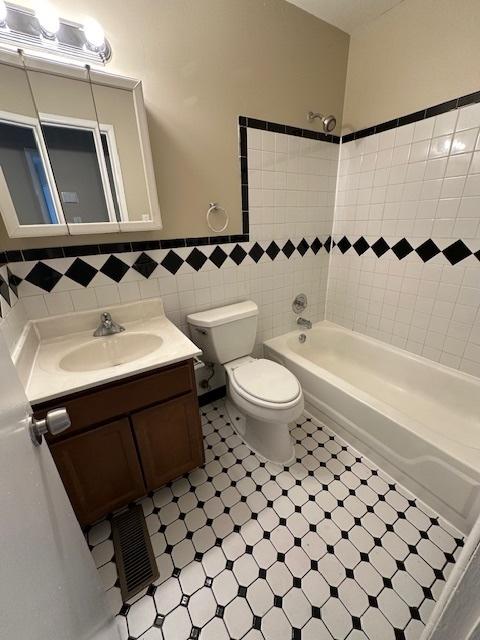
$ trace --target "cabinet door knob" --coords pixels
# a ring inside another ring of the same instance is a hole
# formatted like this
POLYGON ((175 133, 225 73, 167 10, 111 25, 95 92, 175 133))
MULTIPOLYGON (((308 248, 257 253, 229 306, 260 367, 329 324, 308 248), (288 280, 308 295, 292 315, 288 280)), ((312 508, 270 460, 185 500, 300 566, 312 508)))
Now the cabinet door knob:
POLYGON ((53 436, 59 434, 71 426, 71 421, 67 411, 65 408, 58 408, 48 412, 44 420, 36 420, 32 415, 30 418, 29 431, 34 445, 37 446, 42 443, 42 436, 49 432, 53 436))

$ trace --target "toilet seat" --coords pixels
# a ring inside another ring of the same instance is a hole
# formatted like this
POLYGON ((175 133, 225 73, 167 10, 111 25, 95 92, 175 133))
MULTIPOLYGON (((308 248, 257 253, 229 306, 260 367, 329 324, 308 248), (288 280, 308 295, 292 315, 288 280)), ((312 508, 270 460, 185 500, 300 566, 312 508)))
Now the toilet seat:
POLYGON ((246 400, 256 405, 267 408, 288 408, 297 403, 302 395, 302 391, 299 383, 295 376, 283 366, 275 362, 264 359, 249 359, 239 363, 229 363, 226 368, 229 375, 230 382, 236 393, 246 400))

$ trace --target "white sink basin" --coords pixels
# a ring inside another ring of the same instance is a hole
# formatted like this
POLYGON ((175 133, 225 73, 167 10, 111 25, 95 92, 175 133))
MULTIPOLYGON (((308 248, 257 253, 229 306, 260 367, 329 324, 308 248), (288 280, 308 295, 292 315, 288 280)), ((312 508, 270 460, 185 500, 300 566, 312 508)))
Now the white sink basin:
POLYGON ((96 338, 69 352, 60 360, 59 367, 65 371, 72 372, 80 372, 101 370, 132 362, 151 354, 160 348, 164 340, 158 335, 147 333, 127 333, 96 338))
POLYGON ((15 357, 17 366, 31 403, 36 404, 58 398, 175 363, 200 355, 200 351, 165 315, 161 299, 155 298, 106 308, 73 313, 31 321, 27 325, 22 335, 21 346, 15 357), (111 336, 93 337, 103 311, 111 313, 113 320, 126 328, 124 332, 111 336))

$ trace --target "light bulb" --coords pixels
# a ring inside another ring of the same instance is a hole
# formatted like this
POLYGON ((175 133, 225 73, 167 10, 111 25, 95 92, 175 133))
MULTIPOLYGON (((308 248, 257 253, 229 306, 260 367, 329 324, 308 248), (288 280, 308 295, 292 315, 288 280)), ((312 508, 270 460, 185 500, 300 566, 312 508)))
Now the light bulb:
POLYGON ((96 52, 105 50, 105 34, 103 29, 100 24, 96 21, 92 19, 88 19, 84 26, 84 32, 88 47, 96 52))
POLYGON ((42 2, 38 7, 36 11, 36 16, 40 24, 44 36, 50 39, 54 38, 60 27, 60 22, 58 14, 52 6, 46 2, 42 2))
POLYGON ((0 0, 0 27, 2 27, 6 26, 7 12, 7 8, 5 4, 4 0, 0 0))

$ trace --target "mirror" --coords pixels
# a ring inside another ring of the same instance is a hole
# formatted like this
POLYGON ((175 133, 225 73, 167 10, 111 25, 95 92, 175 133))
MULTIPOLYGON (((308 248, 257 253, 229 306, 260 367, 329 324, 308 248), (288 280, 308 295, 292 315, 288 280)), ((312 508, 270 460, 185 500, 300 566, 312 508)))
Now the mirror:
POLYGON ((0 86, 8 88, 0 98, 0 167, 5 175, 4 182, 0 171, 0 206, 10 237, 30 235, 100 233, 156 229, 162 228, 141 85, 136 81, 82 68, 29 59, 25 68, 0 64, 0 86), (3 119, 2 114, 14 114, 3 119))
MULTIPOLYGON (((108 173, 107 160, 110 156, 105 154, 101 129, 98 124, 96 110, 92 90, 86 70, 81 70, 81 76, 77 79, 69 78, 37 71, 27 71, 34 98, 49 159, 70 233, 81 232, 85 229, 91 232, 113 229, 119 231, 119 218, 116 210, 114 196, 117 192, 116 185, 112 172, 108 173)), ((109 143, 105 141, 105 147, 111 149, 109 143)))
POLYGON ((0 205, 7 231, 11 237, 34 235, 56 235, 68 233, 56 188, 53 174, 49 163, 40 125, 25 70, 5 64, 0 64, 0 86, 9 89, 0 91, 0 205))
MULTIPOLYGON (((143 222, 148 221, 151 215, 148 193, 147 174, 144 168, 141 140, 139 135, 134 92, 119 88, 92 83, 92 88, 101 131, 102 142, 107 149, 109 171, 113 173, 115 183, 123 186, 116 195, 120 214, 119 221, 143 222)), ((142 90, 139 84, 138 91, 142 90)))

